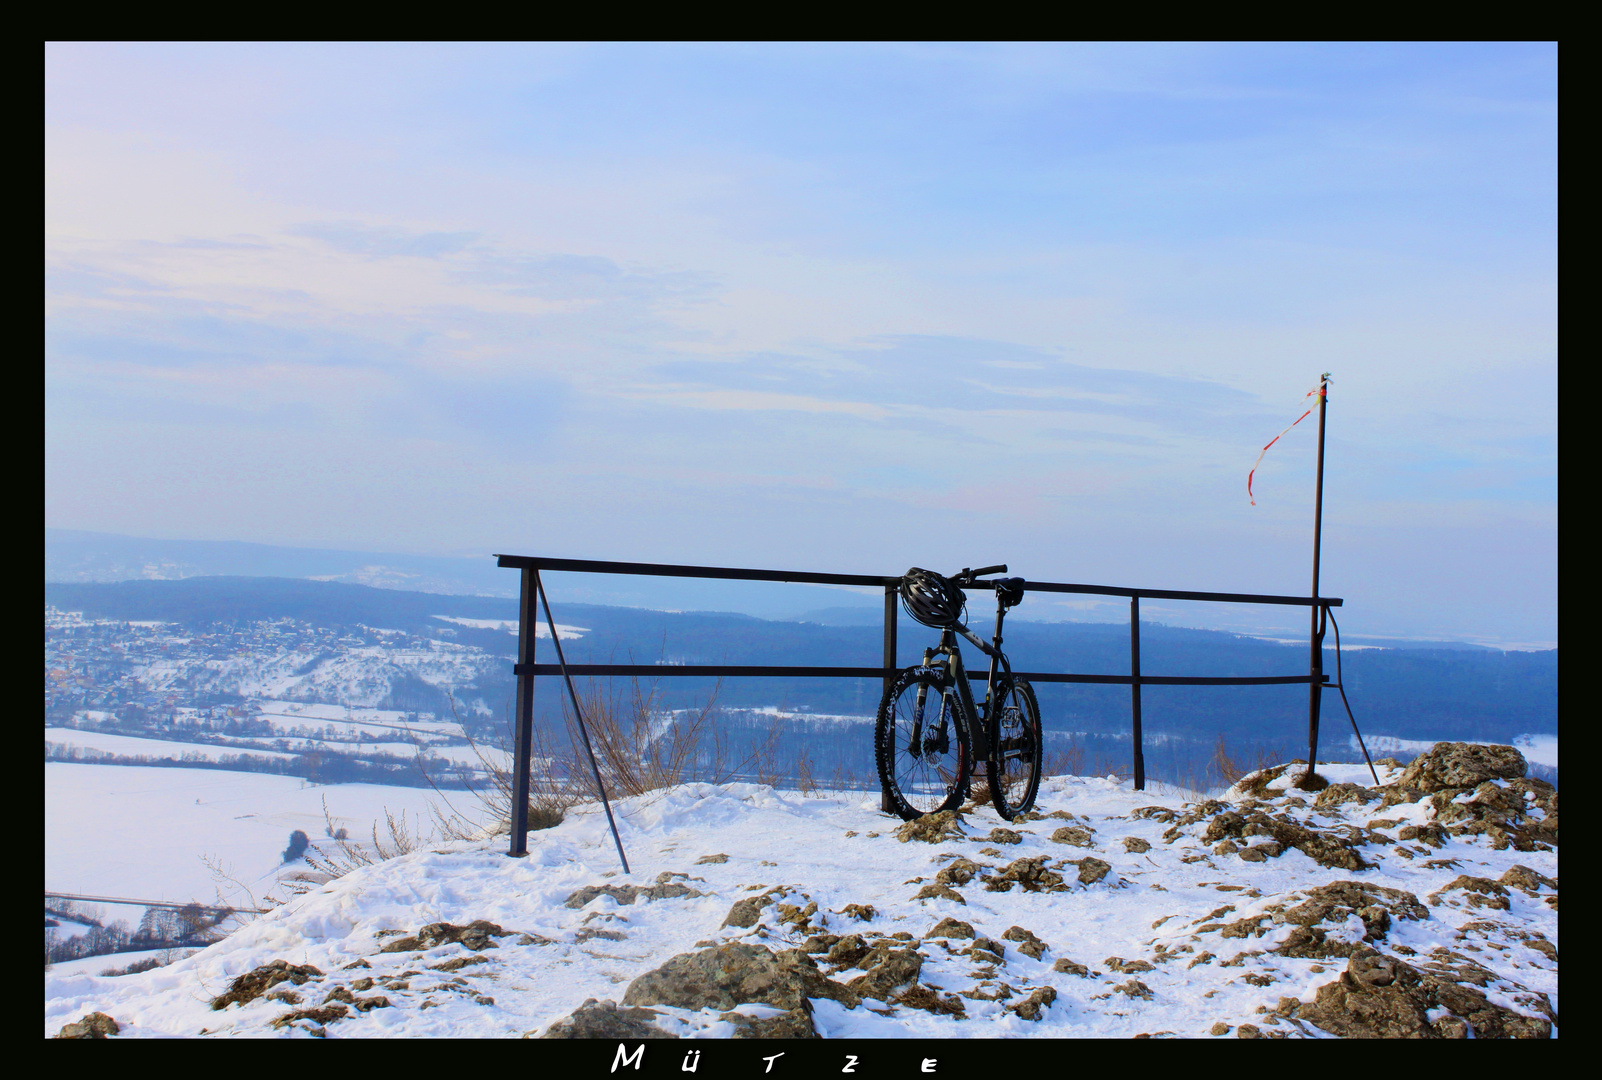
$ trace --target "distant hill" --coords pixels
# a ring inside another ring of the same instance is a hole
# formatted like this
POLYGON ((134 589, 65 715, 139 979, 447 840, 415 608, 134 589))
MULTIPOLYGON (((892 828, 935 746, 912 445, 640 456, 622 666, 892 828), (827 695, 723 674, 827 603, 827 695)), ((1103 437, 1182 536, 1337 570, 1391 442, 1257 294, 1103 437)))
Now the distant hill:
MULTIPOLYGON (((46 583, 45 603, 98 618, 169 621, 187 624, 293 618, 322 625, 367 625, 443 637, 508 658, 504 689, 509 691, 516 636, 503 630, 443 622, 437 616, 516 623, 515 600, 423 593, 348 584, 277 578, 206 578, 97 584, 46 583)), ((1515 735, 1557 733, 1557 653, 1367 648, 1343 656, 1347 691, 1364 732, 1414 739, 1446 738, 1511 740, 1515 735)), ((841 665, 873 665, 881 662, 881 626, 771 620, 725 613, 659 611, 562 602, 553 606, 558 622, 585 630, 564 645, 571 662, 841 665)), ((1305 732, 1307 695, 1304 686, 1143 688, 1144 727, 1154 736, 1256 738, 1266 731, 1305 732)), ((1306 671, 1306 648, 1224 633, 1142 623, 1142 665, 1146 675, 1274 675, 1306 671)), ((1128 674, 1128 628, 1122 624, 1009 622, 1006 647, 1017 670, 1128 674)), ((728 706, 788 705, 825 713, 872 714, 880 687, 873 679, 771 679, 725 681, 719 699, 728 706)), ((1125 686, 1039 686, 1048 728, 1127 733, 1130 695, 1125 686)), ((899 624, 900 664, 911 663, 935 635, 903 618, 899 624)), ((705 700, 711 680, 663 678, 671 702, 705 700)), ((1336 694, 1330 693, 1324 711, 1324 729, 1342 742, 1351 732, 1336 694)), ((1325 666, 1333 676, 1337 657, 1327 648, 1325 666)), ((548 643, 540 643, 541 660, 555 658, 548 643)))

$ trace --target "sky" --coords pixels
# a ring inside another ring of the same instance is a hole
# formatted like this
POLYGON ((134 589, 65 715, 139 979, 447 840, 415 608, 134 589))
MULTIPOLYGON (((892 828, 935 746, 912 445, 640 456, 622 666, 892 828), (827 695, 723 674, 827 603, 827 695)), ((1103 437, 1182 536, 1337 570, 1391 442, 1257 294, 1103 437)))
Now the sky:
MULTIPOLYGON (((135 535, 446 555, 520 554, 872 573, 1005 562, 1025 578, 1159 588, 1305 594, 1311 585, 1315 413, 1268 451, 1248 501, 1245 478, 1263 445, 1302 412, 1321 372, 1329 372, 1322 593, 1343 598, 1342 631, 1550 648, 1556 644, 1556 45, 1437 45, 348 45, 51 45, 46 47, 45 525, 135 535)), ((1117 602, 1040 596, 1038 616, 1120 619, 1117 602)), ((1208 626, 1208 614, 1176 608, 1153 617, 1208 626)))

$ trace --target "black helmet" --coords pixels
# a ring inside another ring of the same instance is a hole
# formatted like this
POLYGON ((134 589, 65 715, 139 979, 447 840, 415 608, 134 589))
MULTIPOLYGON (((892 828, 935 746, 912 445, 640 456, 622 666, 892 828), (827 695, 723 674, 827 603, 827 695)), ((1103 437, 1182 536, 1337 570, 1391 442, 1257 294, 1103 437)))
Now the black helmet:
POLYGON ((899 589, 903 609, 919 623, 937 629, 955 628, 964 622, 966 596, 963 590, 938 573, 914 567, 903 576, 899 589))

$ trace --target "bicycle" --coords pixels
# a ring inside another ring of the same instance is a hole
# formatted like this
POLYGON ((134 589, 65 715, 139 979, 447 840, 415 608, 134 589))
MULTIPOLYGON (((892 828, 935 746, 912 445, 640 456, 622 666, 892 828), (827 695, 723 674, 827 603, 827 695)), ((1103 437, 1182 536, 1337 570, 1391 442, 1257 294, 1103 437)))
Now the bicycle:
POLYGON ((973 570, 965 569, 949 578, 915 567, 908 570, 898 590, 904 610, 919 623, 942 631, 939 645, 926 649, 921 663, 903 670, 882 698, 876 718, 875 737, 876 763, 887 802, 905 820, 958 807, 969 794, 971 774, 977 760, 986 762, 990 799, 1003 818, 1010 821, 1034 806, 1040 780, 1042 749, 1040 714, 1034 691, 1027 681, 1013 677, 1007 656, 1000 650, 1005 613, 1022 601, 1026 583, 1020 578, 974 579, 989 573, 1007 573, 1005 564, 973 570), (966 628, 966 588, 993 587, 998 598, 994 641, 986 643, 966 628), (957 640, 959 634, 990 658, 985 700, 976 706, 957 640))

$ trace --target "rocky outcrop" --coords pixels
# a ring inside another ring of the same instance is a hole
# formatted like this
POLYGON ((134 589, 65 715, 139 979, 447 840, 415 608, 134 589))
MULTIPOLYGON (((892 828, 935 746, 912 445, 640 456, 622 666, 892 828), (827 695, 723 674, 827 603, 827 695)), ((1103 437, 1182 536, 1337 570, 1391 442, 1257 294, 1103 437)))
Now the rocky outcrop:
POLYGON ((1527 772, 1527 763, 1521 752, 1510 746, 1494 746, 1457 742, 1442 742, 1413 760, 1396 781, 1397 788, 1415 788, 1427 794, 1449 789, 1460 790, 1474 787, 1488 780, 1523 778, 1527 772))
POLYGON ((894 835, 903 843, 915 840, 928 843, 940 843, 945 841, 967 839, 959 811, 952 810, 923 816, 906 823, 896 829, 894 835))
POLYGON ((120 1031, 120 1027, 113 1018, 102 1012, 91 1012, 75 1022, 63 1026, 54 1038, 61 1039, 102 1039, 118 1035, 120 1031))
MULTIPOLYGON (((1311 828, 1296 821, 1286 814, 1271 815, 1259 809, 1241 810, 1226 810, 1213 817, 1203 835, 1204 841, 1210 844, 1261 837, 1278 844, 1280 851, 1294 847, 1326 867, 1356 871, 1367 868, 1368 864, 1357 851, 1357 844, 1347 835, 1311 828)), ((1259 847, 1259 851, 1266 857, 1270 851, 1259 847)))
POLYGON ((623 996, 624 1005, 645 1006, 659 1004, 694 1010, 710 1008, 727 1011, 741 1004, 763 1004, 786 1010, 801 1008, 807 998, 828 998, 853 1008, 859 1001, 857 993, 826 978, 809 955, 795 948, 776 953, 764 946, 735 942, 676 956, 659 967, 634 979, 623 996))
POLYGON ((678 1038, 653 1024, 660 1013, 647 1007, 619 1008, 616 1002, 589 998, 569 1016, 551 1025, 540 1038, 549 1039, 601 1039, 622 1041, 678 1038))
POLYGON ((650 886, 620 885, 587 886, 576 891, 565 900, 565 907, 576 909, 583 907, 600 895, 609 895, 620 905, 633 905, 641 897, 651 900, 702 896, 706 894, 670 879, 674 877, 684 876, 665 873, 658 877, 657 883, 650 886))
POLYGON ((460 926, 443 922, 425 925, 415 935, 401 937, 382 948, 381 953, 426 951, 456 942, 475 952, 497 947, 493 937, 508 936, 512 933, 487 920, 476 920, 468 924, 460 926))
POLYGON ((1480 989, 1421 972, 1408 964, 1370 949, 1353 954, 1339 980, 1318 988, 1313 1003, 1299 1003, 1289 1015, 1336 1035, 1351 1038, 1467 1038, 1551 1038, 1551 1019, 1531 1017, 1490 1001, 1480 989))
POLYGON ((1430 918, 1428 910, 1412 893, 1348 879, 1305 890, 1306 901, 1284 911, 1280 917, 1295 928, 1273 951, 1288 956, 1303 958, 1325 958, 1346 957, 1372 949, 1367 946, 1329 935, 1329 931, 1349 925, 1349 918, 1355 915, 1364 927, 1363 943, 1377 942, 1387 935, 1395 918, 1416 921, 1430 918))
POLYGON ((287 981, 296 986, 302 985, 312 979, 324 977, 324 972, 310 965, 292 966, 286 961, 278 959, 235 978, 225 992, 212 1000, 210 1004, 211 1009, 220 1011, 234 1004, 244 1005, 256 999, 278 984, 287 981))

